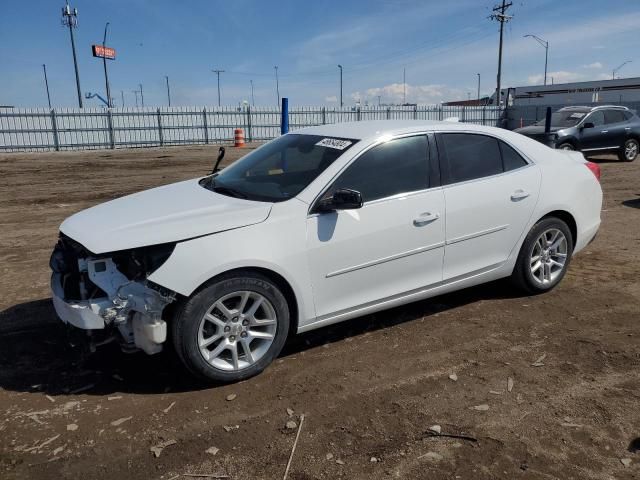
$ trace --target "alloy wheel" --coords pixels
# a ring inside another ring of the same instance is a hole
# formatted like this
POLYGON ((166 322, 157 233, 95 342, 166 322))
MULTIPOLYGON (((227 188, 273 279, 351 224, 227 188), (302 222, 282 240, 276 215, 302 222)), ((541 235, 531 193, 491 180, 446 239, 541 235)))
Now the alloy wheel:
POLYGON ((556 228, 550 228, 542 233, 535 242, 530 255, 530 267, 532 276, 536 282, 543 285, 547 285, 555 281, 565 268, 567 259, 568 245, 567 240, 562 231, 556 228))
POLYGON ((630 161, 635 159, 638 154, 638 149, 639 147, 638 142, 634 141, 629 141, 625 146, 625 150, 624 154, 626 159, 630 161))
POLYGON ((275 338, 277 327, 277 317, 275 309, 269 300, 261 294, 251 291, 237 291, 221 297, 212 304, 202 318, 198 331, 198 345, 200 352, 206 361, 214 367, 226 371, 238 371, 250 367, 267 353, 275 338))

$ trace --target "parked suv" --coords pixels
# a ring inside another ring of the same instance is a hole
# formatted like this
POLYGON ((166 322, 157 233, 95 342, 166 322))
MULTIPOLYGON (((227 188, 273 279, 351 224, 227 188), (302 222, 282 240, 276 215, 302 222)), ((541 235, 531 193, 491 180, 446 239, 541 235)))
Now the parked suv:
POLYGON ((572 106, 563 108, 552 114, 550 133, 545 135, 545 119, 531 126, 517 129, 515 131, 553 147, 565 150, 579 150, 587 154, 612 152, 617 154, 622 161, 634 161, 640 150, 640 118, 632 111, 626 107, 618 106, 599 106, 595 107, 581 106, 572 106))

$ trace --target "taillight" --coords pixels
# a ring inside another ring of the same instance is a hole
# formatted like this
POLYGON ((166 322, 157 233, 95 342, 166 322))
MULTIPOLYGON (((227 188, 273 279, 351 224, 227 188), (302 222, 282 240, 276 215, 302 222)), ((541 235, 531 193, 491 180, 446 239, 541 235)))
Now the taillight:
POLYGON ((600 181, 601 174, 601 170, 598 164, 591 162, 586 162, 585 164, 591 171, 595 176, 598 181, 600 181))

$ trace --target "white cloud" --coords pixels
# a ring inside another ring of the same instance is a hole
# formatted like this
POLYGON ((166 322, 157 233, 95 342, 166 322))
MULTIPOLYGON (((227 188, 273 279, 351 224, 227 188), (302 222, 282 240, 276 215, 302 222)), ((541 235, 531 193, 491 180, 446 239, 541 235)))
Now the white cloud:
MULTIPOLYGON (((563 71, 557 71, 553 72, 547 72, 547 81, 549 85, 551 82, 551 77, 553 77, 553 83, 557 84, 560 83, 567 83, 588 80, 588 78, 583 74, 575 72, 563 71)), ((544 80, 544 75, 539 74, 537 75, 532 75, 528 77, 528 82, 532 85, 539 85, 543 84, 544 80)))
POLYGON ((333 95, 325 97, 325 102, 330 103, 336 103, 338 100, 336 95, 333 95))
POLYGON ((594 62, 594 63, 583 65, 582 68, 591 69, 601 69, 603 68, 603 64, 600 62, 594 62))
MULTIPOLYGON (((411 85, 406 83, 406 103, 431 104, 435 104, 445 101, 462 99, 466 98, 466 91, 438 84, 411 85)), ((405 86, 401 83, 394 83, 379 87, 367 88, 364 92, 356 91, 349 96, 355 101, 368 101, 377 103, 377 96, 381 97, 380 102, 385 103, 401 104, 405 99, 405 86)))

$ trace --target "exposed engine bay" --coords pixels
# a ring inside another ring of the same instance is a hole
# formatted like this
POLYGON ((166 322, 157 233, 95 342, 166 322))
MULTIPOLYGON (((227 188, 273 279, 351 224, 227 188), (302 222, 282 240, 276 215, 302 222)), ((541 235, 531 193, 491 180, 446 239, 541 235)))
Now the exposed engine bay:
POLYGON ((173 251, 175 244, 164 244, 96 255, 62 233, 51 257, 50 264, 52 271, 51 286, 54 306, 59 317, 66 323, 89 332, 101 331, 101 343, 118 340, 124 352, 142 350, 148 354, 159 353, 167 336, 167 326, 161 315, 165 307, 176 299, 175 293, 150 281, 146 278, 167 260, 173 251))

